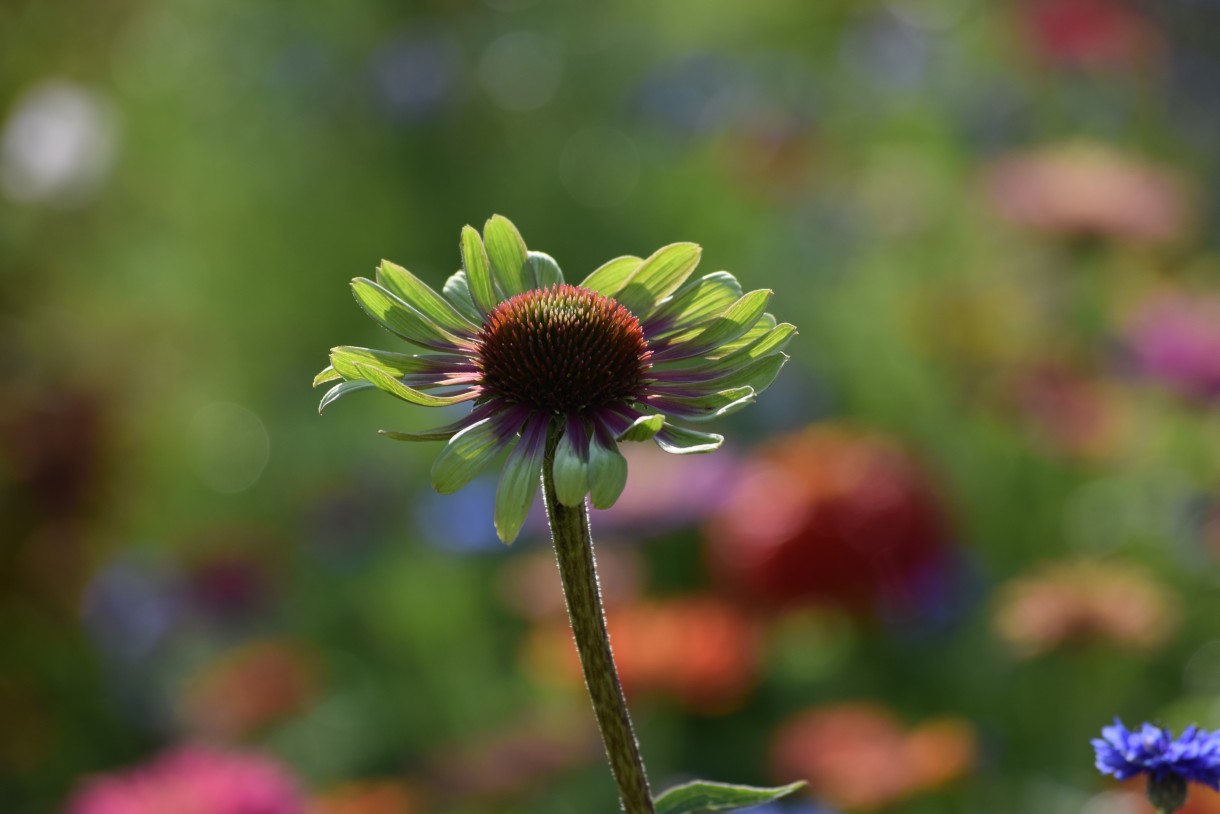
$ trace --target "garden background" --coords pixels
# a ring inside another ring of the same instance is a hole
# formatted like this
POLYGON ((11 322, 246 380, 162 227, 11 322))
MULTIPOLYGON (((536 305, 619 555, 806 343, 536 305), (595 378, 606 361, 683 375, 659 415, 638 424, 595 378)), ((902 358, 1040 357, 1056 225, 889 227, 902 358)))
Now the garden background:
MULTIPOLYGON (((772 312, 799 327, 788 367, 756 406, 722 423, 723 451, 676 459, 636 444, 622 504, 593 518, 614 642, 655 787, 696 776, 763 784, 809 779, 808 794, 769 812, 1137 814, 1139 793, 1098 776, 1088 740, 1113 718, 1220 727, 1220 62, 1220 6, 1207 0, 785 0, 588 4, 509 0, 212 3, 201 0, 7 0, 0 18, 0 811, 87 813, 102 777, 140 767, 161 806, 111 812, 176 811, 172 793, 224 796, 231 776, 309 814, 612 812, 615 798, 577 671, 541 516, 510 550, 495 541, 490 504, 495 475, 442 498, 427 483, 434 446, 397 444, 374 433, 435 425, 432 415, 375 395, 346 398, 319 418, 309 383, 333 345, 393 345, 350 299, 347 282, 389 257, 437 286, 458 267, 458 229, 501 212, 577 280, 608 259, 683 240, 704 246, 703 266, 776 291, 772 312)), ((1220 812, 1220 796, 1194 790, 1190 813, 1220 812)))

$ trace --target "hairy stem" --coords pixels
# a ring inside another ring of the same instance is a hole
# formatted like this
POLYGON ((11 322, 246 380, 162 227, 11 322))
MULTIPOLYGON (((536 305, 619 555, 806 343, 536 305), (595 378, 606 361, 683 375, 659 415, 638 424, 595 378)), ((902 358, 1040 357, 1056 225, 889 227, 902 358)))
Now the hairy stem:
POLYGON ((615 778, 626 814, 655 814, 645 770, 613 658, 605 622, 594 558, 587 511, 583 503, 575 508, 562 505, 556 497, 553 475, 553 459, 559 434, 552 429, 542 470, 544 499, 571 623, 588 689, 612 772, 615 778))

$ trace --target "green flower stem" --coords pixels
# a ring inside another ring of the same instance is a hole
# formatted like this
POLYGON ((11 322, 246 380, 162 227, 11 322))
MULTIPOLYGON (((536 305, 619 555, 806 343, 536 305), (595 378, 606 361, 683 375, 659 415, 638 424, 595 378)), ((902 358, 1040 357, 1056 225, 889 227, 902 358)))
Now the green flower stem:
POLYGON ((617 784, 626 814, 655 814, 645 769, 611 651, 598 584, 587 511, 583 503, 576 507, 565 506, 557 500, 553 471, 555 451, 560 434, 552 427, 548 440, 542 471, 544 499, 571 623, 588 689, 611 768, 617 784))

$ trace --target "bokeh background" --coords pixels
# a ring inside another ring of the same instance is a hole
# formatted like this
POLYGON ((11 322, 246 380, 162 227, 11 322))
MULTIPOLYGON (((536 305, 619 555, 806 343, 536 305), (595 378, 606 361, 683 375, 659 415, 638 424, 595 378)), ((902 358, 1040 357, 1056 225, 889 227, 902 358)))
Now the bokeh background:
MULTIPOLYGON (((458 229, 502 212, 576 280, 609 258, 687 239, 704 245, 704 270, 729 269, 749 288, 775 288, 774 313, 800 327, 789 366, 756 406, 724 423, 728 445, 713 456, 672 458, 639 444, 623 503, 594 519, 614 639, 655 787, 695 777, 762 784, 809 779, 809 792, 773 813, 1139 814, 1139 794, 1096 775, 1088 740, 1112 717, 1220 727, 1220 97, 1220 6, 1209 0, 799 0, 558 3, 541 0, 352 1, 6 0, 0 21, 0 811, 87 814, 380 814, 615 811, 614 794, 575 667, 544 527, 538 521, 510 551, 496 543, 490 519, 494 474, 451 497, 432 494, 426 474, 435 446, 397 444, 374 433, 440 423, 379 394, 346 399, 319 418, 309 382, 334 344, 393 345, 353 303, 346 283, 390 257, 437 286, 458 266, 458 229)), ((1218 798, 1198 790, 1189 812, 1220 812, 1218 798)))

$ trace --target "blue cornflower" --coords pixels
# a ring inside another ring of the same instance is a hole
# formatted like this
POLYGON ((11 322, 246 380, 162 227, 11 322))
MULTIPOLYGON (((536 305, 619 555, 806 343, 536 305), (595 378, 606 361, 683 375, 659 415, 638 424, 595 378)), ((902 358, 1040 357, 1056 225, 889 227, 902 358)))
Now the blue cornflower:
POLYGON ((1197 782, 1220 791, 1220 732, 1213 733, 1190 726, 1175 740, 1169 730, 1146 723, 1137 732, 1129 731, 1117 717, 1113 726, 1103 727, 1102 738, 1092 740, 1096 755, 1096 766, 1103 773, 1125 780, 1144 774, 1148 774, 1148 797, 1161 812, 1174 812, 1185 803, 1187 782, 1197 782))

